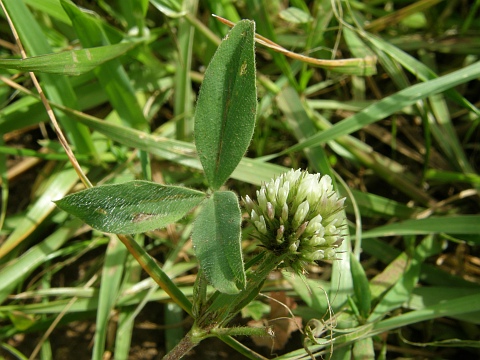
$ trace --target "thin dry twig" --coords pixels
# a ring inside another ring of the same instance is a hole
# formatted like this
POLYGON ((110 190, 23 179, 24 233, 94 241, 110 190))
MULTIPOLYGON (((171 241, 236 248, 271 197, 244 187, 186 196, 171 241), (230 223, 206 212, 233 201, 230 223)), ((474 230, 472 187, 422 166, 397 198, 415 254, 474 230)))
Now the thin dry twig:
MULTIPOLYGON (((275 51, 283 54, 291 58, 316 66, 334 70, 337 68, 349 66, 360 67, 362 63, 364 68, 370 67, 376 63, 376 57, 372 56, 368 56, 364 58, 356 58, 333 60, 319 59, 296 53, 288 50, 267 38, 255 33, 255 38, 256 42, 275 51)), ((229 25, 227 26, 232 27, 236 24, 218 15, 213 14, 211 15, 224 24, 229 25)))

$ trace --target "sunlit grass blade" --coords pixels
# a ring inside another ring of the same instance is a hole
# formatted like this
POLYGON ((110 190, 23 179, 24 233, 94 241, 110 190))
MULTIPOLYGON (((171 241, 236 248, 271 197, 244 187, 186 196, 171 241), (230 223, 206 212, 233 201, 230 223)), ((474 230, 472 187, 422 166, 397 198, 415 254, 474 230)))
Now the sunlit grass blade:
POLYGON ((354 359, 370 359, 375 358, 375 355, 373 338, 369 337, 356 342, 353 344, 352 355, 354 359))
MULTIPOLYGON (((388 198, 369 193, 365 193, 357 190, 351 189, 352 192, 358 205, 362 211, 362 216, 366 217, 370 216, 374 217, 379 215, 389 219, 392 217, 407 219, 414 217, 416 213, 420 212, 424 208, 412 208, 388 198)), ((347 211, 350 211, 351 204, 347 203, 347 211)), ((341 190, 343 188, 339 185, 341 190)))
MULTIPOLYGON (((308 115, 297 92, 292 87, 285 87, 277 98, 277 103, 280 110, 285 114, 289 127, 299 143, 301 143, 311 136, 311 134, 317 132, 317 128, 308 115)), ((322 174, 329 174, 332 178, 334 177, 324 149, 320 147, 317 147, 304 151, 312 167, 318 172, 322 174)))
MULTIPOLYGON (((109 97, 110 101, 120 117, 125 124, 129 124, 134 128, 148 130, 148 125, 136 98, 132 84, 127 73, 118 59, 113 59, 107 64, 99 65, 94 71, 100 83, 109 97)), ((84 47, 93 47, 109 44, 109 40, 99 23, 93 18, 84 13, 73 4, 67 1, 62 1, 62 5, 71 19, 76 32, 84 47)))
POLYGON ((156 8, 167 16, 174 18, 175 18, 186 15, 184 14, 186 13, 182 11, 182 7, 181 3, 177 0, 150 0, 153 6, 157 7, 156 8))
POLYGON ((48 183, 44 185, 45 187, 43 192, 36 201, 31 204, 25 215, 17 225, 14 230, 2 244, 0 248, 0 258, 7 256, 10 252, 30 235, 46 218, 55 208, 53 200, 65 195, 78 180, 76 172, 72 168, 68 167, 51 174, 48 183))
POLYGON ((130 29, 138 28, 139 33, 142 34, 145 32, 146 28, 145 24, 146 16, 147 11, 149 6, 149 0, 136 0, 128 2, 123 2, 119 3, 121 13, 124 17, 127 22, 127 28, 130 29))
POLYGON ((400 277, 393 283, 391 288, 383 295, 378 304, 377 304, 368 318, 368 322, 374 322, 383 317, 390 312, 395 310, 402 306, 402 304, 409 299, 414 288, 418 281, 421 267, 421 263, 418 259, 414 258, 410 259, 404 263, 404 267, 400 277))
POLYGON ((374 327, 373 332, 375 334, 381 333, 390 330, 408 325, 441 317, 445 317, 471 313, 480 311, 480 296, 478 293, 473 295, 459 296, 444 302, 441 298, 434 304, 427 306, 420 310, 413 311, 378 322, 374 327))
POLYGON ((102 271, 102 280, 99 293, 99 300, 96 319, 95 338, 92 355, 92 359, 100 360, 104 357, 109 321, 119 296, 120 286, 124 273, 125 261, 128 251, 115 236, 112 236, 109 243, 105 257, 105 262, 102 271))
MULTIPOLYGON (((417 287, 414 291, 407 305, 409 309, 420 310, 432 305, 437 304, 439 299, 446 301, 460 297, 478 294, 480 287, 478 286, 469 288, 457 286, 458 287, 446 286, 431 286, 427 287, 417 287)), ((460 314, 453 317, 469 322, 480 324, 480 312, 471 312, 473 313, 460 314)))
POLYGON ((434 6, 442 0, 421 0, 413 3, 398 10, 391 12, 384 16, 374 20, 365 26, 365 29, 371 32, 376 32, 384 29, 385 27, 393 25, 416 13, 421 13, 426 10, 434 6))
POLYGON ((480 76, 480 61, 462 69, 427 82, 414 85, 406 89, 400 91, 393 95, 386 97, 374 104, 369 106, 356 114, 335 124, 332 128, 317 134, 298 144, 291 147, 282 153, 288 153, 294 151, 298 151, 309 147, 318 146, 328 141, 333 140, 340 136, 350 134, 369 124, 380 120, 421 99, 454 87, 458 85, 472 80, 480 76))
MULTIPOLYGON (((363 37, 370 45, 373 51, 379 50, 386 53, 393 59, 399 63, 413 75, 424 82, 438 78, 438 75, 431 69, 423 63, 395 46, 386 41, 367 32, 360 32, 359 35, 363 37)), ((480 110, 461 95, 453 88, 451 89, 446 89, 445 94, 458 103, 478 115, 480 115, 480 110)))
MULTIPOLYGON (((412 176, 408 176, 401 170, 402 173, 394 168, 394 163, 389 159, 382 159, 382 156, 374 152, 373 149, 366 147, 356 139, 349 137, 345 137, 341 134, 333 139, 350 153, 361 163, 373 169, 375 169, 376 173, 401 191, 406 193, 413 198, 423 204, 428 204, 432 203, 432 199, 421 189, 409 179, 412 176)), ((281 99, 279 106, 292 120, 293 128, 297 131, 298 126, 306 122, 302 119, 306 118, 304 106, 299 106, 299 97, 292 88, 286 87, 280 94, 279 99, 281 99), (294 120, 297 116, 297 114, 301 117, 298 123, 294 120)), ((304 144, 313 142, 312 140, 320 137, 324 134, 329 133, 338 125, 331 126, 326 120, 323 131, 316 131, 311 125, 309 131, 303 136, 310 136, 280 154, 307 148, 304 144)), ((311 154, 318 153, 313 144, 307 153, 311 154)), ((317 160, 313 162, 317 167, 321 164, 320 160, 317 156, 317 160)))
MULTIPOLYGON (((0 205, 1 203, 0 216, 0 231, 3 229, 7 208, 9 191, 7 190, 9 189, 8 184, 9 184, 7 170, 7 158, 4 153, 0 151, 0 183, 1 187, 0 192, 1 196, 0 205)), ((3 149, 4 145, 3 138, 0 138, 0 145, 3 149)))
POLYGON ((5 280, 1 283, 0 291, 0 303, 2 303, 10 294, 14 287, 18 286, 26 277, 47 261, 51 257, 51 253, 60 248, 77 230, 80 224, 81 223, 77 221, 65 223, 65 226, 53 233, 39 244, 31 247, 27 253, 23 254, 14 261, 10 262, 9 266, 0 269, 0 277, 5 280))
POLYGON ((94 48, 66 51, 53 54, 41 55, 20 60, 12 59, 0 59, 0 68, 46 73, 75 76, 85 73, 94 69, 103 63, 118 57, 135 47, 139 43, 131 42, 118 43, 120 44, 102 46, 94 48))
POLYGON ((71 25, 71 21, 63 9, 59 1, 57 0, 24 0, 25 3, 31 7, 43 13, 47 14, 53 18, 53 19, 61 21, 67 25, 71 25))
POLYGON ((434 217, 423 219, 417 219, 406 220, 402 222, 381 226, 363 233, 363 238, 368 238, 384 236, 415 235, 438 233, 461 234, 480 234, 480 215, 459 215, 457 216, 450 216, 434 217))
MULTIPOLYGON (((88 115, 76 112, 73 113, 79 121, 109 137, 111 139, 127 146, 137 148, 171 161, 196 169, 202 168, 193 144, 185 142, 157 136, 149 134, 133 129, 118 125, 105 122, 88 115)), ((243 158, 240 163, 231 175, 234 178, 258 185, 289 169, 278 165, 264 162, 253 159, 243 158)))
MULTIPOLYGON (((388 267, 395 267, 398 269, 391 269, 392 273, 397 273, 404 267, 403 264, 408 260, 406 255, 404 252, 404 258, 400 260, 397 264, 394 263, 395 259, 401 254, 401 251, 383 241, 376 238, 370 238, 369 240, 362 243, 363 250, 366 254, 382 260, 380 261, 388 267)), ((426 284, 448 286, 458 286, 470 288, 475 288, 477 285, 459 276, 454 275, 439 268, 432 264, 424 263, 422 266, 422 279, 426 284)), ((377 296, 389 286, 391 285, 386 279, 382 279, 380 274, 378 281, 371 282, 372 284, 371 288, 373 296, 377 296)))
POLYGON ((444 171, 429 169, 426 173, 426 179, 433 180, 437 182, 450 183, 460 182, 467 183, 472 183, 480 185, 480 175, 475 174, 471 173, 461 173, 449 171, 444 171))
MULTIPOLYGON (((174 115, 180 119, 176 123, 176 138, 179 140, 185 140, 191 138, 193 125, 192 121, 193 115, 193 108, 191 76, 192 55, 192 51, 194 39, 194 28, 185 17, 178 18, 178 36, 179 40, 178 49, 178 58, 179 66, 176 68, 174 86, 174 115)), ((198 4, 198 0, 188 0, 182 2, 182 11, 195 14, 198 4)))
POLYGON ((371 294, 368 280, 364 270, 361 265, 360 261, 354 256, 350 256, 350 263, 352 275, 352 279, 357 305, 361 315, 365 319, 367 318, 370 312, 371 306, 371 294))
MULTIPOLYGON (((4 0, 3 2, 25 47, 28 56, 36 56, 51 53, 53 52, 44 35, 41 28, 31 13, 22 1, 10 0, 4 0)), ((78 108, 75 94, 70 84, 66 78, 57 75, 49 74, 42 74, 41 78, 43 87, 48 99, 57 103, 62 104, 73 109, 78 108)), ((70 121, 66 115, 59 113, 57 115, 59 121, 63 126, 68 137, 79 153, 95 154, 95 150, 88 130, 83 126, 75 122, 70 121)))

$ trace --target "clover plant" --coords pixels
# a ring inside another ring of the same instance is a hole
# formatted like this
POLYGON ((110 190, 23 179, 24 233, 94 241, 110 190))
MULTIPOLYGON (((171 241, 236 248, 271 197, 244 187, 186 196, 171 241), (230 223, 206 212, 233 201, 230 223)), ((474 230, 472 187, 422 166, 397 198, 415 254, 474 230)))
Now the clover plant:
MULTIPOLYGON (((195 143, 209 189, 205 192, 178 186, 163 185, 145 181, 133 181, 121 184, 99 186, 78 192, 55 202, 58 207, 78 217, 97 230, 119 234, 132 234, 154 230, 179 220, 194 208, 198 210, 192 234, 194 250, 200 265, 191 306, 185 301, 182 305, 196 320, 191 330, 166 358, 177 360, 202 340, 211 336, 225 337, 231 335, 270 335, 269 329, 227 328, 228 322, 258 295, 268 274, 277 267, 285 267, 302 276, 306 265, 318 260, 336 258, 336 249, 341 242, 340 228, 343 223, 343 201, 333 189, 331 177, 298 170, 282 174, 262 186, 257 192, 256 201, 245 195, 244 202, 262 249, 255 258, 244 264, 241 246, 241 228, 242 216, 238 195, 222 188, 244 155, 251 140, 255 123, 257 98, 254 50, 255 24, 248 20, 242 20, 231 29, 217 50, 206 71, 195 111, 195 143), (216 291, 211 295, 206 287, 210 284, 216 291)), ((169 294, 178 294, 178 290, 145 252, 140 259, 152 273, 160 274, 157 280, 169 294)), ((136 248, 133 241, 130 248, 136 248)))

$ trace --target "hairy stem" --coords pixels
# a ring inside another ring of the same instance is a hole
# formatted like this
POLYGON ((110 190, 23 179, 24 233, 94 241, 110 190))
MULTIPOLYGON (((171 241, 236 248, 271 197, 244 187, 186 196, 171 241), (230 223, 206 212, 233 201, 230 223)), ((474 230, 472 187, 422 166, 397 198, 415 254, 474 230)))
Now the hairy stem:
POLYGON ((199 341, 193 337, 191 331, 167 354, 166 354, 163 360, 176 360, 180 359, 186 355, 189 351, 199 344, 200 341, 199 341))

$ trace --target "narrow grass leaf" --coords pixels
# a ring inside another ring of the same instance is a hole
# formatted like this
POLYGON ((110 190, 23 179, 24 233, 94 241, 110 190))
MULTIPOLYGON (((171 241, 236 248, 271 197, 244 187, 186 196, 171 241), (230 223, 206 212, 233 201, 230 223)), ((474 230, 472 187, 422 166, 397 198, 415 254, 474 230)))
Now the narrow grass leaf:
POLYGON ((116 358, 123 359, 123 358, 128 359, 130 352, 131 345, 134 331, 134 322, 136 313, 136 309, 131 307, 121 307, 118 316, 118 323, 116 332, 115 345, 114 353, 116 358))
POLYGON ((2 244, 0 248, 0 259, 5 256, 29 236, 51 213, 56 208, 52 200, 64 196, 78 180, 78 176, 74 169, 67 167, 60 171, 50 174, 48 184, 45 184, 44 190, 41 196, 34 202, 30 206, 17 225, 14 230, 2 244))
POLYGON ((434 121, 430 121, 429 125, 432 133, 436 140, 438 145, 442 149, 448 160, 452 164, 454 168, 461 170, 466 173, 472 173, 475 171, 474 167, 469 163, 471 161, 465 152, 464 146, 458 137, 457 130, 454 125, 451 118, 450 109, 443 94, 437 94, 429 97, 432 114, 431 118, 436 120, 434 121))
POLYGON ((350 235, 347 231, 343 231, 342 236, 344 239, 341 245, 337 249, 338 257, 337 255, 338 260, 333 261, 332 268, 331 287, 329 295, 331 299, 336 299, 332 304, 334 311, 339 310, 348 299, 348 298, 354 294, 354 287, 351 273, 349 257, 352 256, 351 249, 350 235))
MULTIPOLYGON (((184 165, 194 169, 201 169, 201 165, 199 161, 193 144, 185 142, 149 134, 120 125, 105 122, 85 114, 75 112, 76 117, 80 122, 105 135, 113 141, 116 141, 124 145, 140 149, 170 161, 184 165)), ((260 185, 276 176, 289 170, 289 168, 254 159, 247 158, 243 158, 233 173, 231 177, 256 185, 260 185)))
POLYGON ((306 12, 298 8, 294 7, 289 7, 289 8, 282 10, 279 14, 280 18, 281 18, 286 21, 295 24, 305 24, 312 21, 313 19, 308 12, 306 12))
MULTIPOLYGON (((424 210, 421 208, 412 208, 391 199, 374 194, 368 193, 353 189, 350 189, 361 211, 362 216, 367 217, 371 216, 372 217, 381 216, 389 219, 392 217, 403 219, 408 219, 414 217, 414 214, 424 210)), ((350 202, 346 202, 347 211, 353 212, 352 211, 350 202)), ((342 187, 339 182, 340 191, 345 195, 346 191, 342 191, 342 187)))
POLYGON ((127 28, 132 29, 136 27, 138 28, 140 34, 143 34, 146 29, 145 19, 149 4, 149 0, 133 0, 135 1, 121 2, 118 4, 120 9, 121 14, 127 22, 127 28))
POLYGON ((393 286, 385 295, 377 305, 368 319, 369 322, 373 322, 386 316, 389 312, 401 307, 403 303, 409 299, 416 283, 417 283, 420 272, 421 263, 417 261, 412 260, 406 270, 393 286))
POLYGON ((245 287, 246 279, 243 264, 243 257, 241 249, 241 214, 237 197, 233 192, 227 191, 216 192, 204 203, 195 223, 192 235, 192 240, 197 258, 199 259, 200 265, 208 280, 218 291, 228 294, 236 294, 241 289, 245 287))
POLYGON ((60 2, 57 0, 23 0, 26 4, 35 9, 43 13, 47 14, 54 19, 62 22, 67 25, 71 26, 71 22, 69 18, 61 6, 60 2))
MULTIPOLYGON (((443 301, 449 301, 458 297, 476 294, 480 293, 480 286, 473 283, 475 287, 463 287, 439 286, 428 286, 415 288, 412 296, 409 300, 406 306, 410 309, 415 310, 420 310, 437 303, 440 299, 443 301)), ((454 317, 467 322, 478 324, 480 324, 480 312, 474 312, 472 313, 456 315, 454 317)))
POLYGON ((428 169, 424 177, 428 180, 434 180, 435 182, 448 183, 455 183, 459 182, 477 184, 475 185, 480 185, 480 175, 469 173, 465 174, 457 172, 445 171, 438 170, 432 169, 428 169))
POLYGON ((73 50, 52 54, 41 55, 22 59, 0 59, 0 68, 8 69, 66 75, 76 76, 92 70, 105 62, 124 54, 140 43, 136 42, 125 42, 119 44, 96 47, 87 49, 73 50))
POLYGON ((357 305, 359 310, 362 317, 366 319, 370 313, 371 305, 371 295, 369 283, 367 277, 363 268, 361 264, 358 259, 354 256, 350 256, 350 262, 353 284, 357 305))
MULTIPOLYGON (((41 27, 26 6, 23 1, 13 0, 4 0, 3 2, 15 26, 21 40, 26 50, 28 56, 35 56, 54 53, 48 42, 47 37, 43 32, 41 27)), ((58 75, 43 73, 40 77, 42 87, 46 94, 48 99, 73 109, 78 108, 77 99, 72 87, 67 78, 58 75)), ((67 136, 79 153, 95 154, 96 152, 88 129, 76 122, 72 121, 64 114, 60 112, 56 112, 56 116, 63 127, 67 136)))
POLYGON ((372 337, 368 337, 355 342, 353 345, 352 354, 352 359, 375 359, 375 356, 374 345, 372 337))
POLYGON ((116 305, 116 302, 119 296, 120 286, 124 274, 125 260, 129 250, 119 241, 117 237, 112 236, 106 251, 105 262, 102 271, 102 279, 100 287, 99 298, 95 327, 94 344, 92 355, 92 359, 97 360, 102 360, 105 351, 109 321, 112 313, 116 305))
POLYGON ((329 359, 334 360, 349 360, 354 358, 352 352, 353 345, 349 345, 341 347, 335 348, 331 354, 331 356, 329 353, 329 359))
MULTIPOLYGON (((424 263, 422 266, 422 281, 427 284, 457 287, 464 287, 469 288, 476 287, 477 285, 462 278, 462 277, 454 275, 439 268, 432 264, 424 263)), ((383 264, 391 266, 392 261, 394 261, 396 257, 400 255, 400 251, 388 244, 386 242, 376 238, 370 238, 369 240, 362 243, 362 247, 364 252, 380 260, 383 264)), ((386 288, 381 284, 385 282, 380 277, 377 286, 378 291, 375 291, 375 296, 379 295, 386 288)), ((371 280, 371 286, 372 294, 374 293, 373 280, 371 280)))
POLYGON ((475 294, 463 296, 463 295, 447 301, 440 299, 435 303, 420 310, 413 311, 381 321, 375 324, 373 330, 374 334, 382 333, 390 330, 425 321, 441 317, 445 317, 454 316, 462 314, 466 314, 480 311, 480 291, 475 294))
POLYGON ((7 133, 15 130, 34 125, 47 120, 48 118, 43 104, 36 99, 31 97, 23 97, 0 110, 0 133, 6 134, 7 133))
MULTIPOLYGON (((438 253, 442 250, 439 244, 432 236, 427 236, 422 241, 415 249, 413 256, 407 258, 403 252, 399 257, 400 259, 404 258, 406 267, 404 271, 393 272, 394 277, 400 275, 393 285, 382 298, 373 311, 367 321, 372 322, 384 317, 390 312, 400 307, 411 298, 413 290, 419 279, 421 272, 422 265, 426 258, 438 253)), ((375 280, 378 281, 378 276, 375 280)))
POLYGON ((452 216, 434 217, 423 219, 413 219, 378 227, 369 231, 364 232, 362 235, 363 239, 385 236, 418 235, 438 233, 461 234, 480 234, 480 215, 459 215, 457 216, 452 216))
POLYGON ((326 282, 321 282, 317 279, 313 280, 311 279, 307 279, 304 281, 298 281, 299 279, 295 277, 290 274, 285 276, 284 274, 285 279, 289 282, 292 287, 297 295, 303 300, 310 310, 316 311, 319 317, 323 316, 328 310, 329 303, 328 294, 330 290, 330 284, 326 282))
POLYGON ((185 15, 185 12, 181 11, 182 9, 181 2, 180 2, 176 0, 150 0, 150 3, 154 6, 161 12, 167 16, 173 18, 177 18, 185 15))
MULTIPOLYGON (((297 92, 292 87, 288 86, 281 91, 277 97, 277 104, 279 108, 285 115, 289 127, 299 143, 300 143, 317 131, 317 128, 310 117, 308 115, 297 92)), ((318 172, 322 174, 328 174, 333 178, 334 178, 327 156, 323 148, 319 147, 315 147, 305 152, 311 166, 318 172)))
POLYGON ((15 260, 10 262, 9 265, 0 269, 0 278, 3 280, 0 286, 0 304, 10 295, 12 290, 16 287, 30 274, 41 265, 50 259, 52 253, 61 247, 78 229, 81 224, 77 219, 76 221, 67 223, 62 227, 43 240, 42 242, 30 248, 29 251, 16 258, 15 260))
MULTIPOLYGON (((185 140, 191 136, 192 122, 192 111, 193 107, 191 78, 192 58, 192 51, 195 40, 194 33, 194 28, 185 17, 178 19, 178 65, 176 68, 174 82, 174 116, 178 118, 176 125, 176 138, 179 140, 185 140)), ((182 7, 186 12, 195 13, 198 6, 198 0, 183 1, 182 7)))
POLYGON ((121 184, 99 186, 81 191, 67 196, 60 200, 55 201, 56 205, 63 210, 79 218, 95 229, 109 233, 124 234, 131 234, 149 231, 161 228, 180 219, 205 198, 205 194, 201 192, 182 187, 163 185, 145 181, 133 181, 121 184))
MULTIPOLYGON (((105 64, 101 64, 94 70, 95 74, 108 97, 112 105, 124 123, 135 128, 144 130, 148 130, 148 124, 144 116, 136 97, 132 82, 122 65, 119 59, 114 59, 105 64)), ((66 0, 61 0, 62 5, 71 19, 77 35, 83 46, 90 48, 110 44, 110 40, 104 32, 102 27, 99 21, 81 11, 77 6, 66 0)))
MULTIPOLYGON (((426 146, 427 151, 425 157, 429 158, 428 154, 430 145, 430 130, 435 137, 441 149, 442 148, 448 159, 456 168, 468 173, 473 171, 465 154, 453 126, 447 105, 442 94, 436 94, 429 97, 430 103, 430 107, 426 108, 422 102, 418 102, 416 107, 418 111, 424 119, 426 146), (425 113, 430 110, 434 113, 430 116, 425 113), (436 120, 427 122, 427 116, 436 120)), ((408 87, 409 82, 399 64, 401 64, 415 76, 425 81, 429 79, 434 79, 439 77, 428 66, 407 54, 397 48, 374 37, 370 38, 367 36, 373 49, 377 54, 380 61, 392 80, 401 89, 408 87)), ((444 93, 462 106, 471 110, 479 116, 479 110, 454 89, 448 89, 444 93)))
MULTIPOLYGON (((384 52, 397 61, 413 75, 417 78, 423 81, 432 80, 438 78, 438 75, 423 63, 385 40, 366 32, 360 32, 359 35, 365 38, 365 39, 370 45, 373 51, 374 51, 380 56, 379 51, 384 52)), ((446 90, 446 95, 459 104, 469 109, 479 116, 480 116, 480 110, 466 99, 456 90, 454 88, 446 90)))
POLYGON ((282 154, 301 150, 310 147, 321 145, 340 136, 350 134, 369 124, 376 122, 428 96, 442 92, 455 87, 460 84, 468 82, 477 78, 480 76, 480 61, 476 63, 433 80, 411 86, 381 100, 376 103, 371 105, 354 115, 337 123, 331 128, 312 136, 303 142, 287 149, 282 154))
POLYGON ((375 58, 375 54, 369 49, 361 39, 356 32, 347 27, 343 30, 344 37, 349 49, 355 57, 363 58, 362 57, 369 58, 367 57, 375 58))
POLYGON ((256 74, 254 56, 254 42, 255 24, 251 21, 245 20, 239 22, 228 34, 222 42, 216 52, 206 71, 204 80, 200 91, 195 114, 195 139, 197 150, 209 184, 212 189, 218 189, 228 178, 237 166, 246 151, 252 137, 255 122, 257 97, 255 84, 256 74))
MULTIPOLYGON (((371 56, 363 58, 354 58, 335 60, 318 59, 290 51, 270 39, 274 39, 275 35, 273 31, 273 27, 270 21, 270 17, 266 14, 265 7, 256 1, 248 1, 251 14, 261 14, 256 16, 256 20, 259 26, 263 26, 262 33, 266 33, 268 38, 255 33, 255 41, 264 46, 272 50, 272 54, 277 64, 281 69, 283 73, 287 76, 290 83, 294 88, 298 89, 298 84, 296 80, 293 76, 292 70, 285 58, 278 56, 281 54, 304 63, 332 71, 346 74, 362 76, 368 76, 376 74, 376 57, 371 56)), ((234 26, 234 23, 226 19, 216 16, 218 20, 227 25, 234 26)))
MULTIPOLYGON (((9 194, 9 179, 7 169, 7 156, 5 156, 5 153, 0 151, 0 186, 1 184, 0 193, 0 231, 3 229, 4 223, 6 217, 8 200, 9 194)), ((0 139, 0 149, 5 148, 5 143, 2 136, 0 139)))

